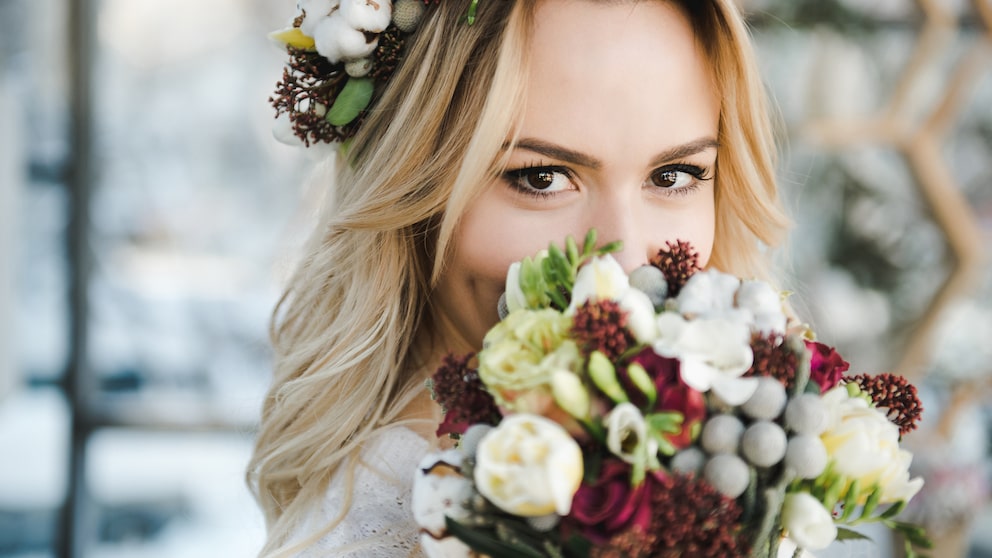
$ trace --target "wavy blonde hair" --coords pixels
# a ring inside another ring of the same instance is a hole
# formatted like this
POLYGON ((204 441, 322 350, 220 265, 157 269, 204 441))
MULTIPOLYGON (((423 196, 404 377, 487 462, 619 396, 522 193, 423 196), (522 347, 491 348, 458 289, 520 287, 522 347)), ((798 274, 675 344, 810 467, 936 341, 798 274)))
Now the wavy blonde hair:
MULTIPOLYGON (((275 378, 263 406, 260 430, 246 477, 266 518, 268 537, 263 556, 287 555, 331 529, 334 523, 290 549, 292 532, 323 497, 331 477, 378 430, 398 422, 405 407, 424 392, 422 370, 434 339, 431 294, 441 273, 457 222, 483 185, 490 184, 506 165, 506 144, 522 114, 532 18, 537 1, 482 0, 474 26, 463 21, 470 0, 445 0, 429 10, 386 92, 366 120, 337 173, 336 188, 273 316, 272 339, 275 350, 275 378)), ((780 207, 774 176, 775 147, 763 89, 746 28, 732 0, 680 1, 711 61, 715 85, 722 94, 716 188, 716 235, 710 265, 739 275, 769 277, 767 246, 775 246, 788 223, 780 207)))

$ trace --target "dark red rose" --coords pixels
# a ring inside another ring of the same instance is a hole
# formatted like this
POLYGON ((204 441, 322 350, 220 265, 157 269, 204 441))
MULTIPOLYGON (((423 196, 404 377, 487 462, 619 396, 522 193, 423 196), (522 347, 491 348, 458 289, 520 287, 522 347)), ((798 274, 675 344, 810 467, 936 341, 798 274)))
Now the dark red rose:
MULTIPOLYGON (((657 393, 657 399, 652 411, 679 412, 683 417, 682 430, 678 433, 665 436, 678 450, 686 447, 691 443, 693 430, 698 429, 696 425, 701 424, 707 416, 703 394, 691 388, 682 381, 680 374, 680 363, 677 359, 660 356, 648 347, 631 360, 642 366, 653 380, 657 393)), ((640 393, 627 378, 625 373, 622 378, 630 385, 626 385, 628 394, 636 394, 640 393)), ((646 397, 632 397, 634 404, 642 407, 646 402, 646 397)))
POLYGON ((836 386, 850 366, 833 348, 821 343, 805 340, 807 350, 811 352, 810 380, 815 382, 820 386, 821 392, 825 392, 836 386))
POLYGON ((568 520, 580 533, 595 544, 603 544, 614 535, 636 526, 646 530, 650 525, 652 519, 651 500, 651 488, 665 477, 660 471, 648 472, 644 482, 635 487, 631 486, 631 465, 616 459, 608 459, 603 462, 597 479, 592 483, 583 482, 573 497, 572 505, 568 520))

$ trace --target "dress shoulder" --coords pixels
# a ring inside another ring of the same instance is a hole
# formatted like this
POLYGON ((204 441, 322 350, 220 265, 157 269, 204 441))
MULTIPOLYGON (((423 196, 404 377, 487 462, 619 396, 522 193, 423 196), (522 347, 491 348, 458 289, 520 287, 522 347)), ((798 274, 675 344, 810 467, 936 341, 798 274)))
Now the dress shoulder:
MULTIPOLYGON (((349 557, 400 558, 423 557, 419 544, 419 528, 414 519, 411 507, 412 486, 416 467, 431 448, 429 442, 408 428, 402 427, 389 427, 374 435, 364 447, 354 468, 353 489, 350 505, 344 519, 299 556, 300 558, 349 557)), ((345 505, 349 463, 344 463, 331 479, 326 493, 318 509, 314 509, 297 532, 297 541, 319 531, 337 519, 345 505)))

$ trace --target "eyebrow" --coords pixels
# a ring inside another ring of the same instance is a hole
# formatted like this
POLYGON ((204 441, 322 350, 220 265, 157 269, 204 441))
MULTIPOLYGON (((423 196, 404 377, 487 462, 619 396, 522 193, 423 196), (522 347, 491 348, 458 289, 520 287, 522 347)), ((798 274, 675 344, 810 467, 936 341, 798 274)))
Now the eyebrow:
MULTIPOLYGON (((517 142, 514 148, 530 151, 558 160, 596 170, 602 167, 602 162, 594 157, 559 145, 535 138, 523 138, 517 142)), ((664 150, 651 159, 651 166, 655 166, 678 159, 694 155, 707 150, 718 148, 720 144, 714 137, 704 137, 664 150)), ((508 148, 510 144, 505 144, 503 148, 508 148)))

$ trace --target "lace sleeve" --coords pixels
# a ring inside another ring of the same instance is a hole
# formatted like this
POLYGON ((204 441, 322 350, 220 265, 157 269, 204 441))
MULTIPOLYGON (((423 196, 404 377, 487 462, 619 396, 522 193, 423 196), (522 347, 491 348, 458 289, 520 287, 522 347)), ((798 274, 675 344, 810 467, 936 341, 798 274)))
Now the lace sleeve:
MULTIPOLYGON (((411 493, 415 467, 430 448, 427 441, 407 428, 395 427, 384 431, 373 438, 362 451, 354 475, 354 490, 347 514, 340 524, 301 554, 298 558, 350 557, 403 558, 424 556, 418 544, 419 529, 413 518, 411 507, 411 493)), ((314 510, 298 531, 298 540, 319 531, 338 517, 343 505, 346 479, 345 464, 331 480, 326 495, 319 508, 314 510)))

